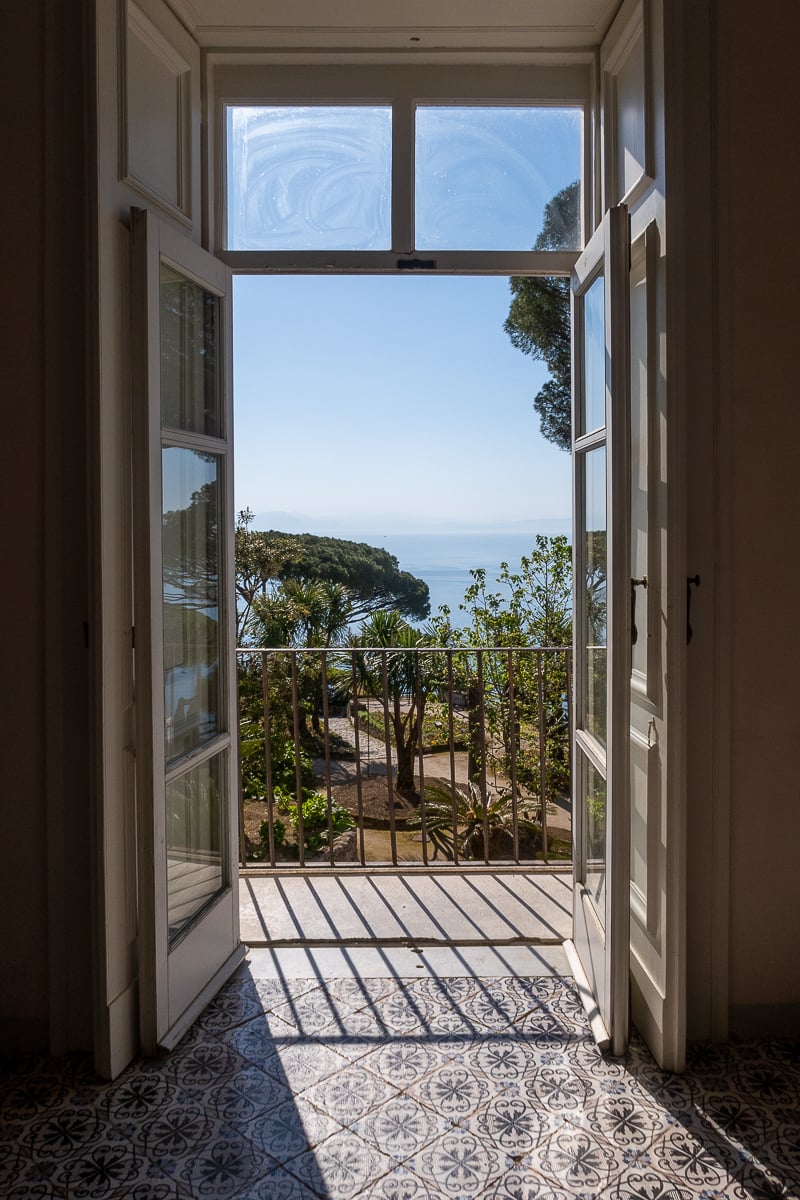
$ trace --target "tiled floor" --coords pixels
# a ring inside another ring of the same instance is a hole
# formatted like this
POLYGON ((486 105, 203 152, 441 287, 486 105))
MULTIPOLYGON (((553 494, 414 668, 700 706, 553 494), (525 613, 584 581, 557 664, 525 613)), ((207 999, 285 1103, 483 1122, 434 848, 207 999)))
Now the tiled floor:
POLYGON ((672 1078, 659 1072, 637 1040, 623 1062, 598 1055, 570 981, 552 974, 489 976, 425 971, 410 978, 393 974, 292 977, 278 970, 260 971, 256 960, 227 985, 176 1051, 162 1060, 137 1063, 112 1085, 96 1082, 86 1061, 28 1061, 6 1070, 0 1086, 0 1195, 6 1200, 43 1197, 160 1200, 183 1197, 301 1200, 373 1197, 383 1200, 535 1200, 606 1197, 616 1200, 687 1200, 691 1197, 800 1197, 800 1043, 751 1044, 698 1050, 686 1075, 672 1078))

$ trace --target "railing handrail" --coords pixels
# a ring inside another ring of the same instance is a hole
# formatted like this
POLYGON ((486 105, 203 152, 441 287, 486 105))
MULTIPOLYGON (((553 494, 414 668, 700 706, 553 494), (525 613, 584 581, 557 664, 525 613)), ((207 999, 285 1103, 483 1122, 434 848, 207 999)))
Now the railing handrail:
POLYGON ((475 653, 479 651, 492 652, 520 652, 524 651, 537 652, 564 652, 572 649, 572 643, 555 646, 529 645, 520 646, 514 645, 492 645, 448 646, 426 645, 402 646, 364 645, 320 646, 236 646, 236 654, 253 653, 346 653, 356 651, 416 652, 427 653, 436 652, 445 653, 466 652, 475 653))

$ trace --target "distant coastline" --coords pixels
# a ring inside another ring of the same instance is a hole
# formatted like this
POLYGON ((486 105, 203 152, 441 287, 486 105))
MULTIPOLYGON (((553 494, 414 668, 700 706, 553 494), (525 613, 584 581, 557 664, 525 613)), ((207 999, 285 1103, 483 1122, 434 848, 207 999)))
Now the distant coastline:
POLYGON ((332 535, 383 547, 396 557, 401 569, 425 580, 430 589, 431 615, 435 615, 441 605, 449 606, 454 626, 460 625, 463 616, 458 607, 471 580, 470 570, 486 568, 489 590, 501 590, 495 583, 502 561, 508 562, 512 568, 518 567, 522 556, 531 554, 537 533, 549 537, 558 535, 571 536, 570 522, 533 523, 527 532, 401 533, 389 534, 381 537, 350 530, 338 531, 332 535))

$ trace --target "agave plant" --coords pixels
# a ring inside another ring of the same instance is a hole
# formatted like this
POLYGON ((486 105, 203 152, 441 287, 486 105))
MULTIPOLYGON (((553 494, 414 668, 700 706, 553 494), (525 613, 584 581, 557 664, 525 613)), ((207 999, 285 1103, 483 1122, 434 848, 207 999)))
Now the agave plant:
MULTIPOLYGON (((496 857, 501 844, 513 839, 514 823, 514 809, 510 791, 503 791, 496 795, 483 795, 480 787, 472 780, 465 786, 458 785, 452 786, 443 780, 433 780, 425 783, 425 829, 437 853, 442 853, 448 858, 454 858, 454 807, 455 811, 455 833, 459 857, 466 859, 489 858, 496 857)), ((529 806, 517 797, 516 824, 518 832, 534 837, 540 835, 540 826, 529 806)), ((408 824, 422 827, 421 814, 408 824)))

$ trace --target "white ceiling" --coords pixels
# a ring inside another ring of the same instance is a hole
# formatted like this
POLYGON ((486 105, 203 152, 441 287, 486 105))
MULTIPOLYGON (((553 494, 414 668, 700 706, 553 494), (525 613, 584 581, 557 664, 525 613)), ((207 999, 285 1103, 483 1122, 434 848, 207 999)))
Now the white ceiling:
POLYGON ((475 49, 525 51, 584 48, 599 45, 622 0, 168 0, 169 5, 204 47, 263 49, 400 50, 409 52, 475 49))

